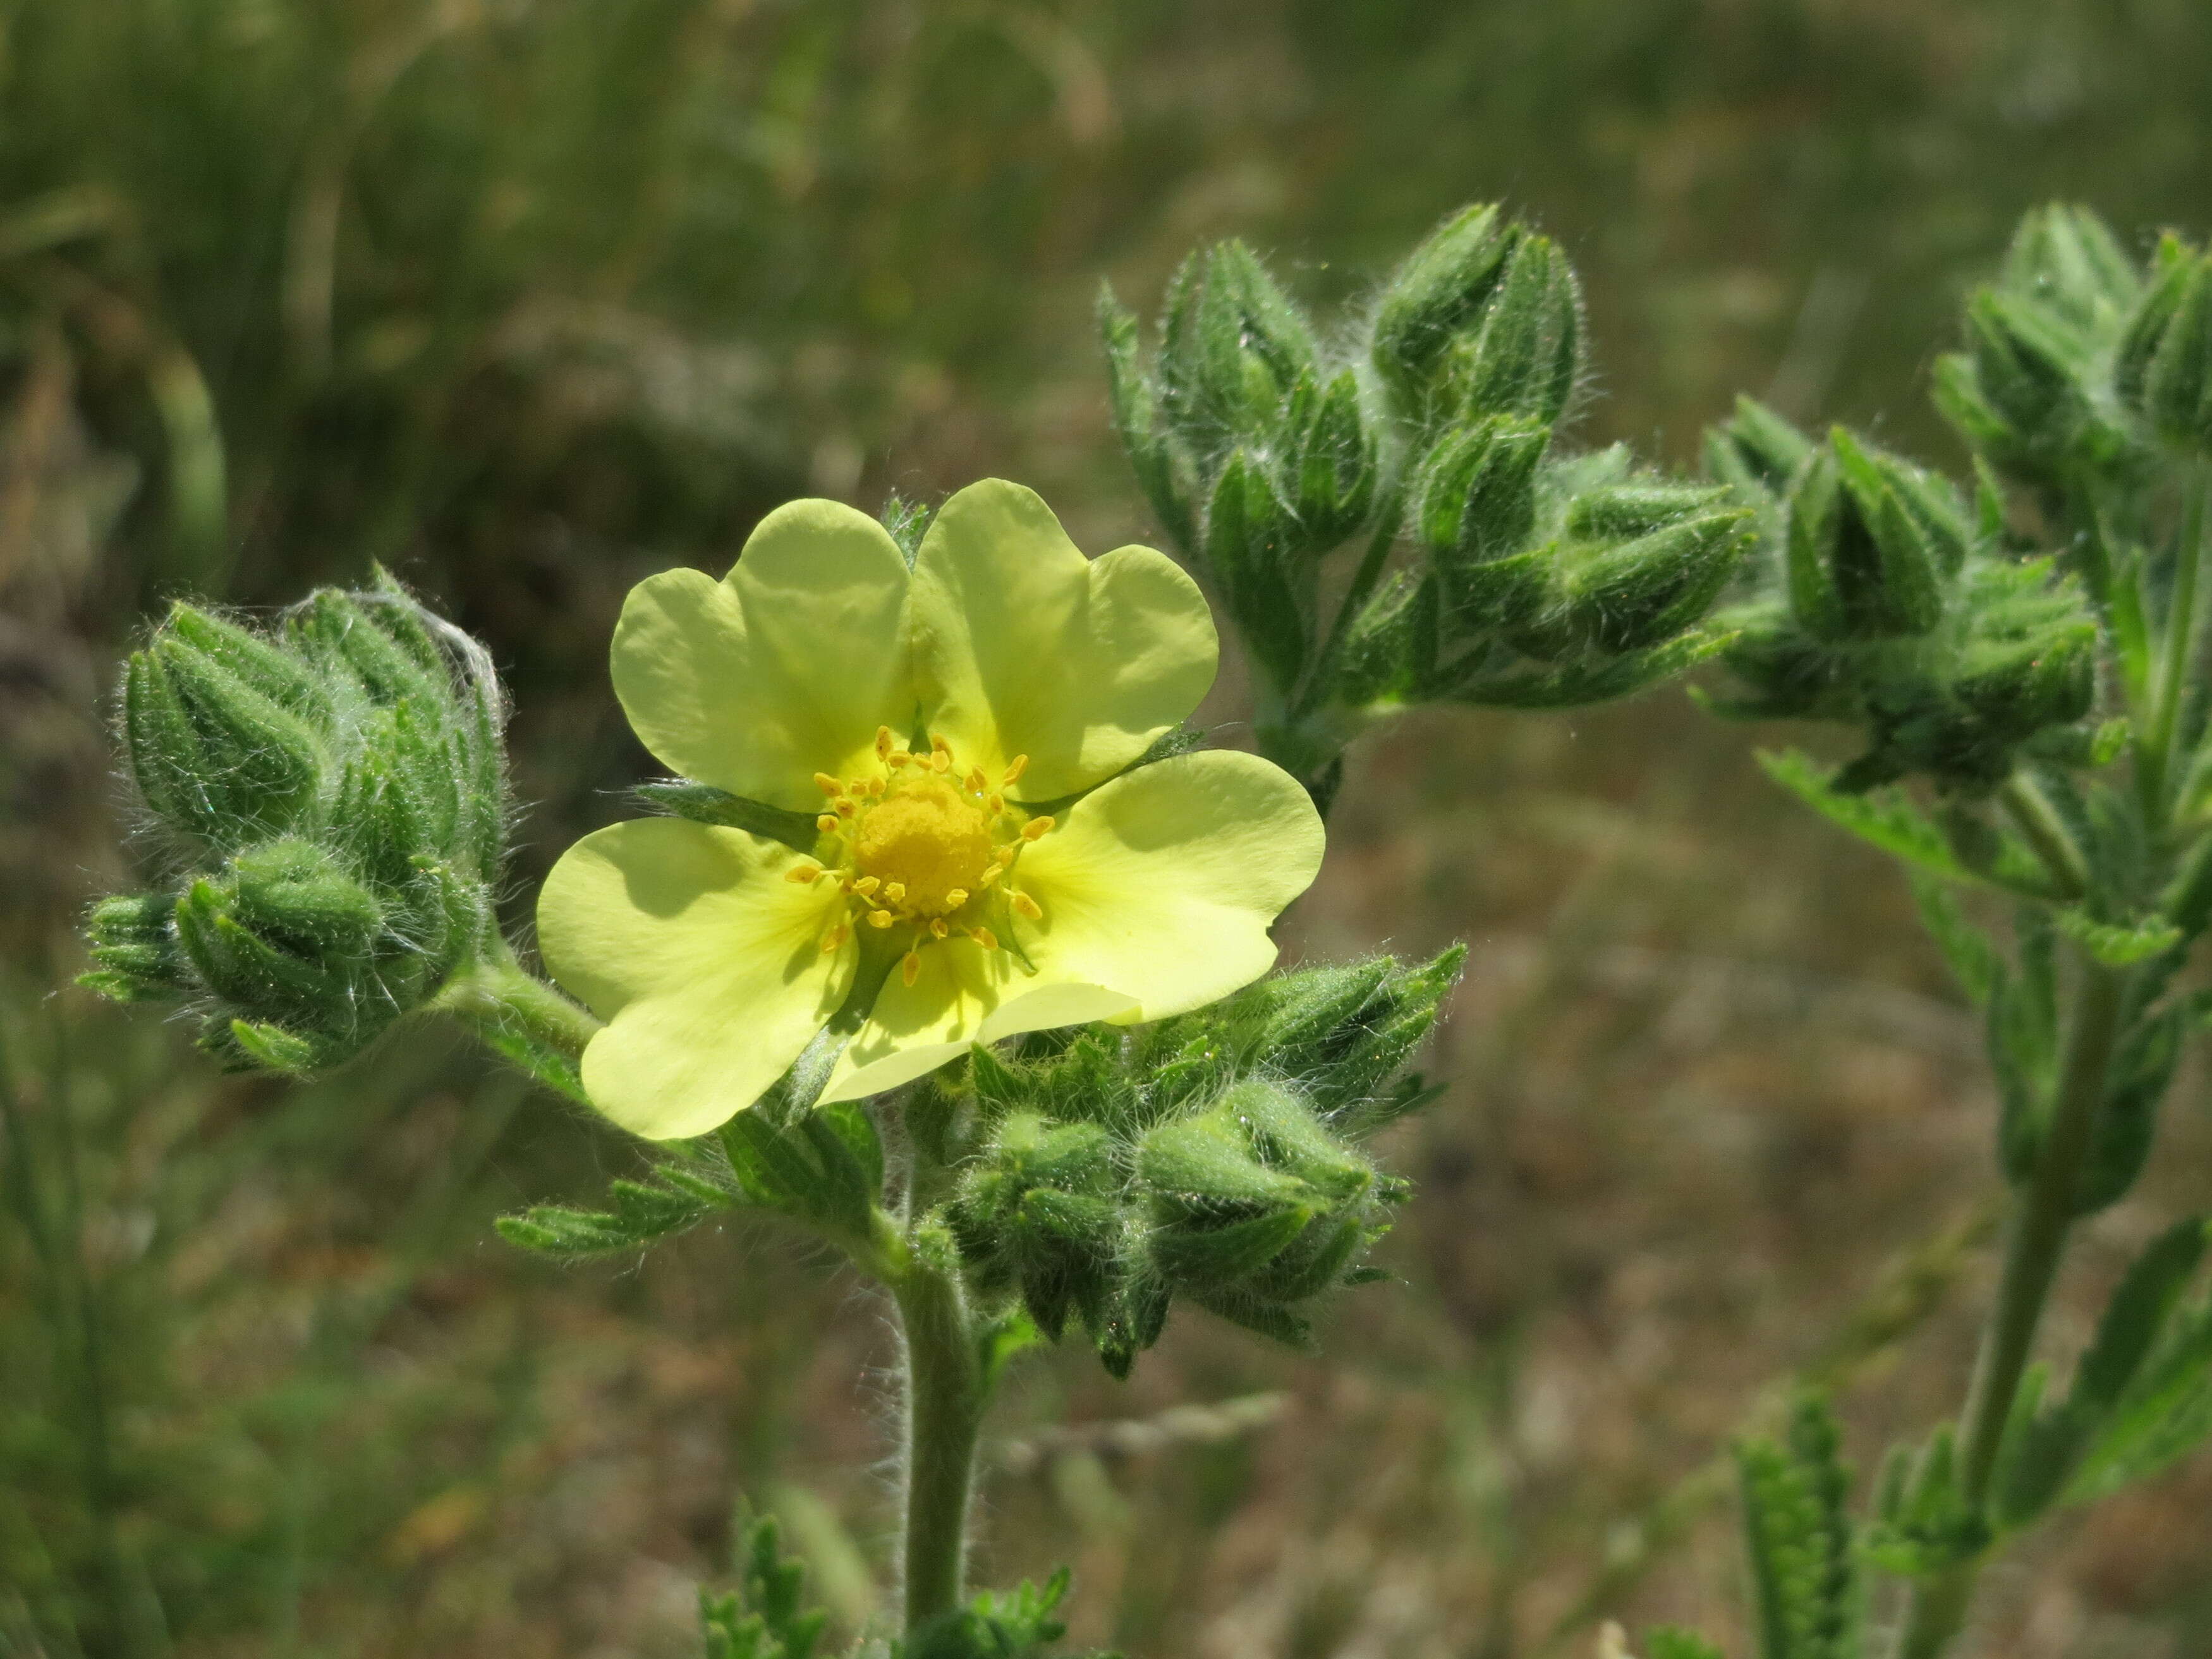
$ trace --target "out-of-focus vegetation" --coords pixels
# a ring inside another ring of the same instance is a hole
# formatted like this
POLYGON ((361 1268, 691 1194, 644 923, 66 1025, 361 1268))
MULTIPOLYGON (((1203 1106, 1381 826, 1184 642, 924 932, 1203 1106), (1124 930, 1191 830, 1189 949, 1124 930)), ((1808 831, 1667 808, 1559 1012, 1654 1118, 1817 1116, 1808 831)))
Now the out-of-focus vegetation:
MULTIPOLYGON (((605 641, 629 583, 675 562, 719 568, 762 508, 791 494, 934 493, 991 471, 1043 489, 1092 549, 1152 533, 1111 440, 1088 311, 1100 274, 1145 306, 1193 241, 1244 235, 1317 301, 1357 293, 1449 206, 1501 196, 1567 246, 1589 289, 1598 386, 1585 432, 1681 459, 1741 386, 1802 419, 1873 420, 1902 448, 1948 456, 1924 397, 1928 354, 2025 206, 2076 197, 2129 232, 2210 226, 2212 15, 2191 0, 1567 0, 1553 4, 748 3, 730 0, 16 0, 0 9, 0 1653, 52 1656, 688 1653, 694 1586, 724 1559, 732 1486, 779 1515, 848 1630, 869 1610, 885 1521, 869 1400, 844 1381, 885 1342, 878 1318, 771 1238, 698 1237, 637 1272, 548 1273, 492 1239, 489 1215, 629 1167, 612 1133, 419 1041, 306 1091, 213 1078, 175 1030, 66 992, 82 898, 113 886, 104 694, 118 647, 169 593, 274 605, 385 559, 491 643, 516 690, 526 868, 538 870, 643 769, 604 684, 605 641)), ((1352 759, 1324 881, 1288 930, 1311 955, 1475 944, 1441 1069, 1455 1088, 1396 1148, 1420 1194, 1390 1249, 1405 1286, 1345 1304, 1328 1360, 1293 1360, 1194 1322, 1124 1390, 1068 1356, 1009 1403, 988 1528, 997 1580, 1074 1560, 1073 1632, 1145 1654, 1536 1655, 1597 1613, 1729 1630, 1741 1573, 1706 1459, 1793 1374, 1836 1383, 1858 1461, 1954 1400, 1990 1206, 1974 1032, 1880 866, 1771 797, 1738 744, 1662 696, 1571 721, 1425 713, 1352 759), (1889 1338, 1929 1321, 1906 1366, 1889 1338)), ((2051 1537, 1990 1589, 1986 1652, 2212 1654, 2208 1474, 2199 1466, 2051 1537)), ((2084 1253, 2111 1271, 2212 1169, 2204 1114, 2179 1113, 2143 1198, 2099 1219, 2084 1253)))

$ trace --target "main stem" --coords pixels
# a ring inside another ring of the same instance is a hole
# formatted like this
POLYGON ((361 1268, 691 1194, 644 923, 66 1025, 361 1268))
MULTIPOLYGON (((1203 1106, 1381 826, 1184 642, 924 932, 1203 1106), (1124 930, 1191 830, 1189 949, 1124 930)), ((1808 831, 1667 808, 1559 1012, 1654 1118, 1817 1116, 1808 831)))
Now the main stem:
MULTIPOLYGON (((1959 1488, 1970 1514, 1984 1511, 2000 1445, 2072 1224, 2081 1170, 2094 1146, 2112 1054, 2120 1033, 2125 975, 2085 957, 2081 965, 2058 1095, 2035 1170, 2008 1223, 2001 1279, 1962 1413, 1959 1454, 1959 1488)), ((1983 1562, 1977 1556, 1916 1586, 1897 1647, 1898 1659, 1937 1659, 1963 1625, 1983 1562)))
POLYGON ((911 1252, 887 1280, 901 1315, 904 1341, 904 1619, 908 1632, 957 1607, 963 1601, 967 1529, 977 1443, 988 1392, 983 1362, 957 1278, 911 1252))

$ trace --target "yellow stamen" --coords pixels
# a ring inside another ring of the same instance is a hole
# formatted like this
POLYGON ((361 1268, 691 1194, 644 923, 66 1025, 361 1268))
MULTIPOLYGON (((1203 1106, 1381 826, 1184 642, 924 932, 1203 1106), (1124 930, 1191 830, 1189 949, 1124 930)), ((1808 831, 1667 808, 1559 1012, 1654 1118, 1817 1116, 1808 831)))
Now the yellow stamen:
POLYGON ((1004 872, 1003 866, 994 863, 984 870, 979 880, 979 889, 988 889, 996 882, 1004 872))
POLYGON ((1010 787, 1022 776, 1029 764, 1029 757, 1025 754, 1017 756, 1010 764, 1000 780, 1002 787, 1010 787))
POLYGON ((1054 827, 1055 820, 1050 814, 1031 819, 1022 827, 1021 835, 1024 840, 1033 842, 1039 840, 1054 827))
POLYGON ((874 742, 874 748, 879 761, 888 760, 894 745, 894 736, 888 726, 879 726, 874 742))
POLYGON ((911 987, 916 982, 921 967, 921 961, 917 951, 910 950, 902 959, 901 968, 902 981, 905 986, 911 987))
POLYGON ((988 779, 979 766, 971 768, 964 781, 970 792, 979 795, 984 794, 988 788, 988 779))
POLYGON ((988 927, 978 925, 969 929, 969 936, 986 951, 994 951, 1000 948, 996 937, 988 927))
POLYGON ((857 809, 856 804, 848 798, 840 797, 836 803, 836 811, 841 817, 850 817, 855 815, 857 809))
POLYGON ((864 896, 872 895, 881 884, 878 878, 872 876, 858 878, 851 883, 851 890, 864 896))
POLYGON ((879 929, 886 929, 894 925, 896 919, 888 910, 875 909, 869 912, 867 917, 870 925, 879 929))
POLYGON ((810 860, 805 860, 794 866, 786 873, 785 879, 794 884, 807 884, 817 880, 824 872, 822 866, 810 860))
POLYGON ((817 817, 816 820, 817 830, 825 834, 836 831, 840 828, 840 819, 833 814, 825 813, 817 817))
POLYGON ((1003 796, 994 792, 988 795, 986 801, 986 807, 991 816, 997 817, 1004 811, 1005 803, 1003 796))
POLYGON ((933 752, 950 752, 951 746, 948 740, 940 733, 932 733, 929 738, 933 752))
POLYGON ((905 899, 907 890, 904 884, 897 881, 885 883, 883 888, 884 897, 887 902, 895 905, 902 902, 905 899))
POLYGON ((824 935, 821 945, 822 953, 827 954, 836 951, 846 942, 850 933, 849 924, 841 921, 831 927, 824 935))
POLYGON ((825 794, 835 797, 842 792, 843 786, 837 779, 825 773, 817 772, 814 776, 814 781, 825 794))
POLYGON ((969 896, 966 890, 957 887, 948 890, 945 895, 945 902, 950 908, 956 910, 964 905, 969 896))
POLYGON ((902 750, 896 750, 885 757, 885 763, 893 769, 902 768, 908 765, 914 758, 913 754, 902 750))
POLYGON ((1017 891, 1012 894, 1011 900, 1012 906, 1017 912, 1031 920, 1042 920, 1043 913, 1036 901, 1027 893, 1017 891))
POLYGON ((942 917, 932 919, 929 925, 929 930, 933 937, 940 939, 946 938, 949 931, 947 924, 942 917))
POLYGON ((928 763, 933 771, 941 774, 950 772, 952 762, 949 749, 936 749, 931 755, 928 763))

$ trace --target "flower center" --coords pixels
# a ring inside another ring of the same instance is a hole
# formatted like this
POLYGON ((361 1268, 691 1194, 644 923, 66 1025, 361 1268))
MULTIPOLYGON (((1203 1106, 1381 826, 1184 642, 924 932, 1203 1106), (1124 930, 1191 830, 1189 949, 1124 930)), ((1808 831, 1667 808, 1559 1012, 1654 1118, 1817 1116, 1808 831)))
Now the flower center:
POLYGON ((995 784, 976 767, 962 774, 945 738, 933 736, 928 751, 908 751, 884 727, 875 743, 878 767, 848 781, 817 775, 828 801, 817 821, 818 860, 802 860, 787 872, 789 880, 807 884, 835 877, 844 896, 821 941, 824 952, 838 950, 858 927, 880 932, 908 928, 901 972, 907 985, 915 982, 923 945, 958 938, 994 952, 1014 936, 1015 919, 1042 920, 1042 907, 1012 878, 1022 848, 1053 830, 1054 820, 1009 808, 1000 792, 1022 775, 1027 757, 1018 757, 995 784))
POLYGON ((981 878, 996 850, 984 807, 949 780, 931 774, 891 783, 884 797, 860 813, 853 843, 854 866, 860 875, 878 878, 884 886, 902 886, 905 908, 923 919, 949 915, 981 890, 981 878))

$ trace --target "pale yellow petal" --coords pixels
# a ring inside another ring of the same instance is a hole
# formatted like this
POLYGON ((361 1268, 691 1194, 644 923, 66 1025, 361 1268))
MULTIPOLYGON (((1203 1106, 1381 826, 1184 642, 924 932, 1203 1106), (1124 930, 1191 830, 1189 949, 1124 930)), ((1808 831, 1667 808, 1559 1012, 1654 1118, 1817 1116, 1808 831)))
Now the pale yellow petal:
POLYGON ((1206 751, 1161 761, 1112 781, 1073 805, 1054 830, 1024 852, 1014 879, 1042 909, 1042 919, 1020 925, 1018 937, 1039 971, 1036 982, 1093 984, 1135 1000, 1135 1008, 1112 1017, 1123 1022, 1160 1018, 1209 1003, 1261 976, 1276 959, 1269 925, 1318 872, 1323 849, 1322 825, 1306 792, 1285 772, 1258 757, 1234 751, 1206 751))
POLYGON ((565 852, 541 890, 538 909, 539 946, 556 981, 610 1023, 588 1044, 581 1066, 586 1095, 612 1121, 649 1139, 704 1134, 750 1105, 783 1073, 844 1000, 858 952, 853 943, 825 954, 819 946, 840 897, 834 881, 800 884, 784 878, 799 860, 789 848, 739 830, 660 817, 624 823, 588 836, 565 852))
POLYGON ((800 811, 818 805, 817 771, 844 778, 867 758, 879 726, 906 734, 915 711, 904 617, 908 577, 902 555, 880 524, 832 501, 803 500, 776 508, 750 535, 737 564, 721 583, 689 568, 665 572, 636 586, 626 601, 611 652, 614 689, 633 727, 652 753, 677 773, 748 798, 800 811))
POLYGON ((1020 977, 1018 968, 1003 951, 988 951, 971 940, 955 939, 929 943, 919 949, 915 981, 909 986, 894 964, 864 1024, 838 1060, 821 1098, 827 1101, 859 1098, 895 1089, 956 1058, 981 1039, 988 1018, 998 1009, 1010 982, 1020 977))
POLYGON ((1019 755, 1028 757, 1028 769, 1009 792, 1022 801, 1051 801, 1096 785, 1125 768, 1195 708, 1215 678, 1218 645, 1209 611, 1194 582, 1167 557, 1132 545, 1086 562, 1039 496, 1018 484, 986 479, 953 495, 931 522, 915 564, 911 595, 915 664, 927 725, 949 739, 961 764, 978 763, 994 778, 1019 755))

